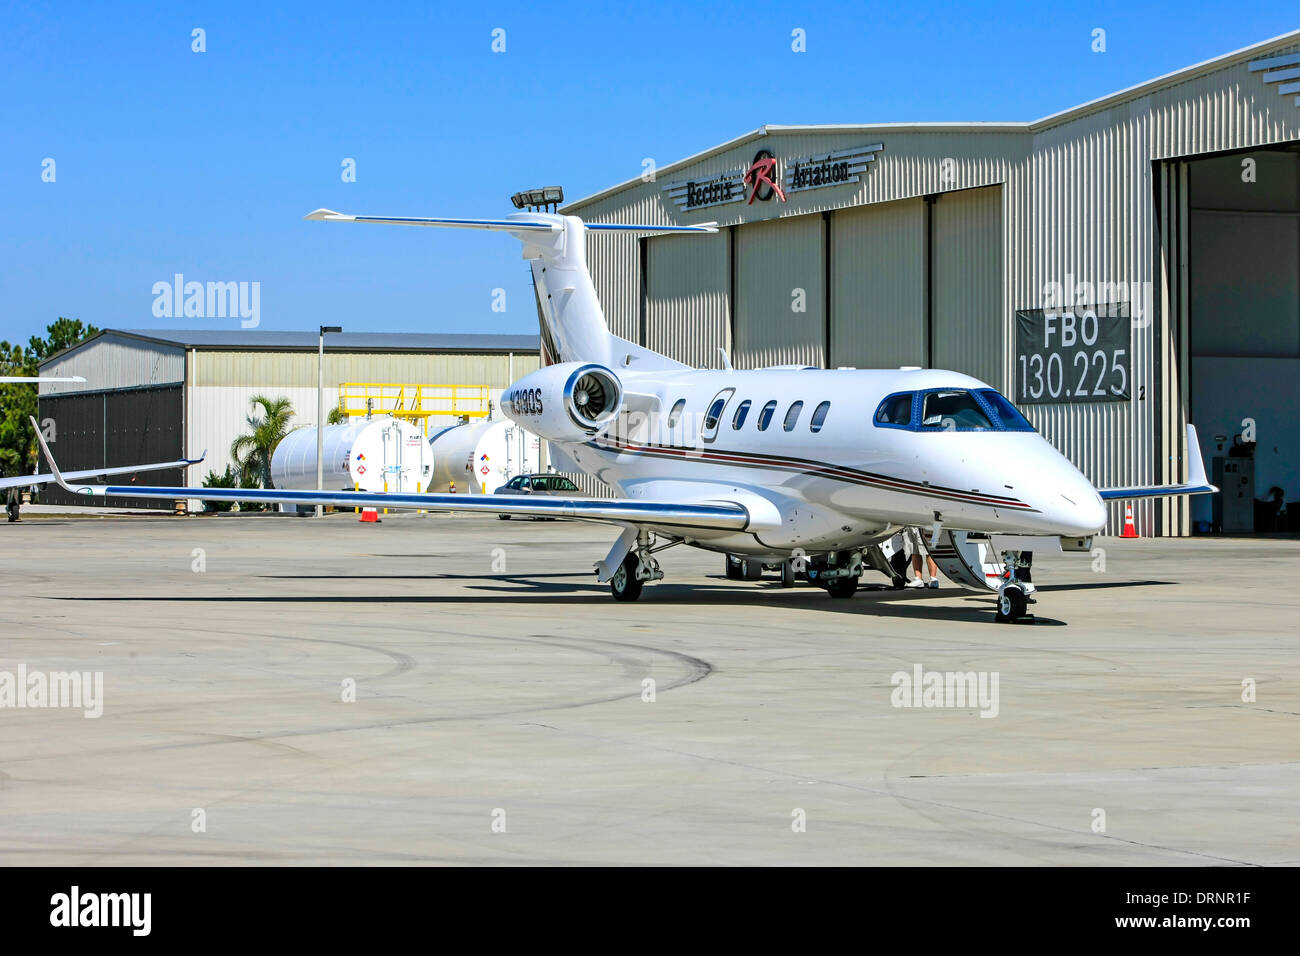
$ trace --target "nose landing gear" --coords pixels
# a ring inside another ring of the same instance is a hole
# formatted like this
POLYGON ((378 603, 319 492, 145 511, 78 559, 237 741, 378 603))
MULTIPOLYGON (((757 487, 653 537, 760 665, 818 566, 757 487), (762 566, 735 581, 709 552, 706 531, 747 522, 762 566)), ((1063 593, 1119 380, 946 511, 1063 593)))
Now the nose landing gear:
POLYGON ((1032 561, 1032 552, 1005 551, 1003 555, 1006 572, 1006 578, 998 590, 997 609, 995 620, 999 623, 1011 623, 1032 624, 1035 616, 1027 613, 1029 598, 1034 589, 1030 576, 1030 569, 1032 561))

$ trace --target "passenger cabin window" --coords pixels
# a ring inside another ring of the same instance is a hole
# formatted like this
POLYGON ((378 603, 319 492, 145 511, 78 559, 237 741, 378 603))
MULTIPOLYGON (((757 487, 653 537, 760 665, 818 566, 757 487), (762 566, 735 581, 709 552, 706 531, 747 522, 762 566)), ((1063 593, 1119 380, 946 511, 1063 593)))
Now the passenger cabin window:
POLYGON ((828 401, 824 401, 817 406, 812 416, 810 423, 810 431, 816 433, 820 431, 823 425, 831 403, 828 401))
POLYGON ((734 389, 728 388, 719 393, 710 404, 704 418, 701 436, 705 441, 712 441, 715 437, 717 428, 727 404, 734 393, 734 389))
POLYGON ((877 425, 900 426, 905 427, 910 425, 912 415, 913 393, 902 393, 889 396, 882 401, 876 412, 875 421, 877 425))
POLYGON ((778 403, 774 400, 766 403, 759 415, 757 423, 758 430, 765 431, 770 423, 778 403))
POLYGON ((796 401, 789 407, 784 420, 784 430, 788 432, 794 429, 803 406, 803 401, 796 401))
POLYGON ((976 429, 993 429, 993 424, 971 391, 962 390, 942 390, 925 393, 921 424, 922 430, 939 429, 955 430, 976 429))
POLYGON ((683 398, 675 402, 670 411, 667 421, 667 427, 671 429, 675 428, 679 422, 687 400, 683 398))
POLYGON ((734 430, 738 430, 743 426, 752 403, 748 400, 744 400, 738 407, 733 418, 732 426, 734 430))

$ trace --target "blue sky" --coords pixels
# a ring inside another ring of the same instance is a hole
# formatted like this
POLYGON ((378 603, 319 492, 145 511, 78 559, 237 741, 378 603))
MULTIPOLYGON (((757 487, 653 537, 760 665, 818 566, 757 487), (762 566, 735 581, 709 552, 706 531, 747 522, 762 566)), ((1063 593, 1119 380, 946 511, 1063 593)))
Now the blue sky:
POLYGON ((852 4, 822 3, 600 4, 116 3, 0 4, 0 338, 22 341, 61 314, 103 327, 237 327, 237 319, 155 319, 152 286, 180 271, 188 280, 261 282, 261 328, 300 329, 339 323, 350 331, 536 331, 528 276, 513 240, 497 235, 304 223, 300 217, 316 207, 385 215, 494 216, 510 210, 508 196, 519 188, 560 182, 573 199, 639 174, 644 156, 668 163, 763 124, 1032 119, 1299 27, 1295 1, 1067 4, 1057 13, 1038 3, 852 4), (1106 29, 1107 52, 1092 53, 1092 30, 1106 29), (807 53, 791 52, 793 29, 806 30, 807 53), (342 159, 356 160, 356 183, 341 182, 342 159), (206 31, 206 53, 191 52, 193 28, 206 31), (493 29, 505 29, 506 52, 491 52, 493 29), (492 291, 506 289, 506 313, 492 311, 492 291), (41 182, 44 159, 55 159, 55 182, 41 182))

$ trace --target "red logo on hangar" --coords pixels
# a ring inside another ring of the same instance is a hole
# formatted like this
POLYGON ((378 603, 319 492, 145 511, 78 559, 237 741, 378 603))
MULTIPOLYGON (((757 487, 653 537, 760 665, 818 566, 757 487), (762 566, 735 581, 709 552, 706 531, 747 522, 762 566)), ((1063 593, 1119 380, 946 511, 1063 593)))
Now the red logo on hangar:
POLYGON ((749 192, 748 204, 752 205, 755 199, 766 202, 776 195, 782 202, 786 202, 786 196, 779 182, 778 162, 770 151, 764 149, 756 153, 749 168, 744 174, 743 181, 749 192))

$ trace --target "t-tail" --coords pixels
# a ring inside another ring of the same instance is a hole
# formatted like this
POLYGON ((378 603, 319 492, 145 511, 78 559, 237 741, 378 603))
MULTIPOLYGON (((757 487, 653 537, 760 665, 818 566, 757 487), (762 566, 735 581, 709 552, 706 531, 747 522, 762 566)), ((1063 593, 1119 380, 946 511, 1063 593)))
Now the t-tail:
POLYGON ((591 362, 614 368, 630 366, 639 369, 686 368, 682 364, 611 333, 587 267, 586 252, 586 232, 590 230, 653 233, 717 233, 716 222, 689 226, 667 226, 585 223, 577 217, 541 212, 516 213, 501 219, 472 219, 393 217, 347 215, 320 208, 304 218, 316 221, 355 222, 506 231, 522 242, 524 258, 530 261, 539 315, 543 364, 566 362, 591 362))

